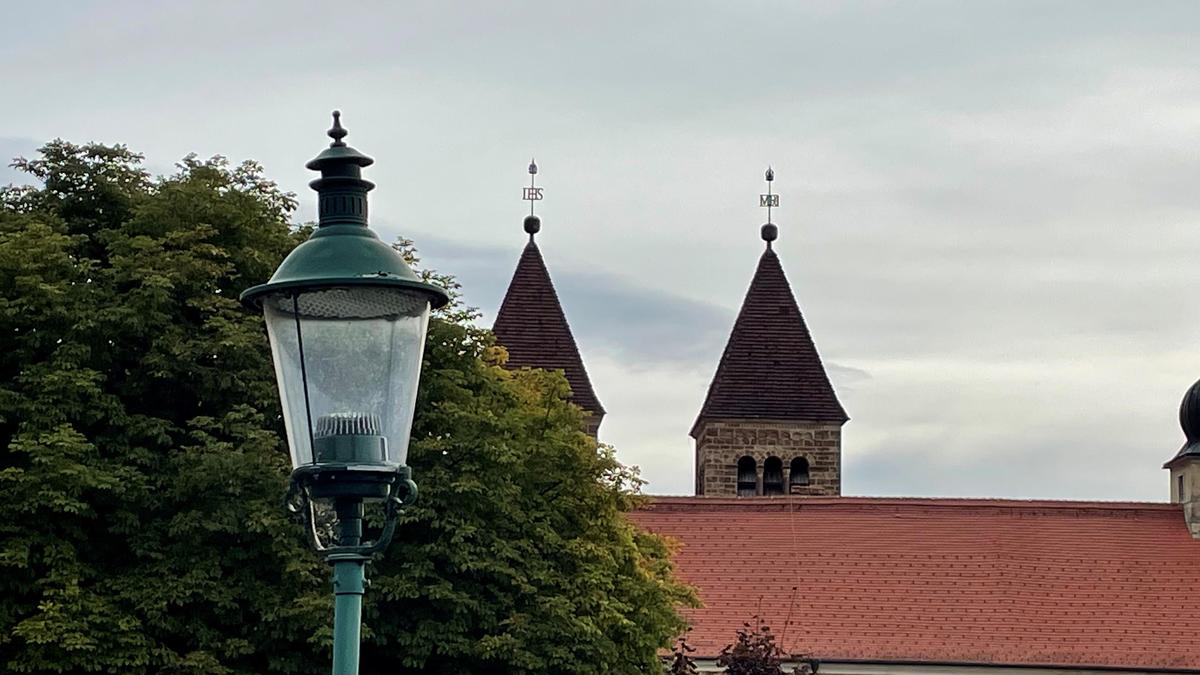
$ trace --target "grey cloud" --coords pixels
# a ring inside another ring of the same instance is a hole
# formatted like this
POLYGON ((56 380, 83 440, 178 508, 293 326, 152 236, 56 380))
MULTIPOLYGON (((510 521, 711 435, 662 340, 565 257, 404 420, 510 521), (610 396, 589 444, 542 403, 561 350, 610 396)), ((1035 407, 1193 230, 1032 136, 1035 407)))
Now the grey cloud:
POLYGON ((851 388, 872 379, 871 373, 863 369, 831 363, 826 361, 824 365, 830 379, 843 388, 851 388))
POLYGON ((1015 445, 1006 437, 997 438, 967 454, 955 443, 963 441, 950 429, 944 429, 935 442, 899 442, 869 451, 851 447, 845 453, 845 494, 892 496, 1042 498, 1103 500, 1128 499, 1133 496, 1165 498, 1168 488, 1165 474, 1145 470, 1147 462, 1155 468, 1169 458, 1175 448, 1163 448, 1157 453, 1130 453, 1129 446, 1116 441, 1080 443, 1079 433, 1059 429, 1059 435, 1034 435, 1015 445))
MULTIPOLYGON (((715 362, 732 325, 733 313, 725 308, 689 299, 660 289, 649 278, 646 283, 632 282, 611 274, 580 270, 582 266, 567 259, 555 260, 554 251, 542 251, 565 312, 584 356, 601 353, 627 361, 633 368, 640 364, 693 364, 715 362)), ((462 244, 430 235, 420 235, 418 243, 429 267, 453 272, 463 285, 465 300, 483 311, 489 324, 503 297, 520 254, 519 247, 505 248, 462 244)))
POLYGON ((495 312, 522 246, 519 191, 530 152, 543 164, 544 253, 584 353, 607 385, 608 428, 626 460, 645 465, 651 484, 686 490, 691 459, 686 435, 761 250, 755 201, 765 163, 778 169, 780 254, 818 346, 853 420, 847 428, 847 487, 850 492, 1162 497, 1159 464, 1177 443, 1172 408, 1200 370, 1194 291, 1200 284, 1200 203, 1196 198, 1200 52, 1193 48, 1200 10, 1193 2, 1079 2, 1045 2, 525 4, 415 2, 373 6, 311 22, 319 3, 107 3, 64 10, 44 4, 17 5, 0 31, 0 56, 24 66, 5 75, 24 103, 0 111, 3 128, 22 137, 124 141, 162 167, 188 152, 256 158, 312 212, 303 163, 319 150, 329 108, 344 107, 352 143, 380 161, 370 168, 375 219, 418 240, 430 265, 460 276, 469 301, 495 312), (325 41, 321 60, 298 60, 296 47, 333 33, 356 39, 325 41), (1104 461, 1078 464, 1082 447, 1104 461))

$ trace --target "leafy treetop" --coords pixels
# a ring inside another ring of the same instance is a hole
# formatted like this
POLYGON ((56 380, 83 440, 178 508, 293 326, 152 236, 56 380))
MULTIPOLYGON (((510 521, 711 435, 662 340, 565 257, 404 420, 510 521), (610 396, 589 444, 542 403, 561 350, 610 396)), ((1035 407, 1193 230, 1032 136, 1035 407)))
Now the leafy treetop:
MULTIPOLYGON (((262 322, 235 300, 240 290, 263 281, 307 231, 290 225, 296 197, 277 188, 256 164, 187 157, 170 176, 153 177, 141 166, 142 157, 122 146, 76 145, 57 139, 15 165, 41 184, 0 189, 0 493, 0 671, 18 673, 324 673, 328 667, 332 601, 325 567, 281 508, 289 468, 271 362, 262 322)), ((389 554, 374 565, 367 599, 363 672, 661 673, 657 652, 683 626, 673 607, 695 599, 673 576, 665 542, 633 527, 623 513, 637 506, 637 476, 585 435, 562 375, 537 371, 507 372, 489 333, 472 325, 473 312, 457 301, 431 323, 410 459, 423 499, 406 513, 389 554)))

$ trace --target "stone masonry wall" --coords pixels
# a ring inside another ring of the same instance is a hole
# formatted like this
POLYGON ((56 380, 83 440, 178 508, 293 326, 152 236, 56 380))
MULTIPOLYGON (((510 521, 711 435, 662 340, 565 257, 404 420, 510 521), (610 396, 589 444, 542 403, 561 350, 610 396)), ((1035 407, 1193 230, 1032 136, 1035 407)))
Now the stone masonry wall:
POLYGON ((748 455, 756 460, 758 492, 762 493, 763 462, 772 455, 782 460, 785 495, 790 490, 790 466, 793 458, 802 456, 809 462, 809 485, 791 487, 791 494, 813 496, 840 496, 841 425, 834 423, 777 422, 748 419, 704 422, 699 428, 696 443, 696 494, 708 496, 737 496, 737 463, 740 458, 748 455))

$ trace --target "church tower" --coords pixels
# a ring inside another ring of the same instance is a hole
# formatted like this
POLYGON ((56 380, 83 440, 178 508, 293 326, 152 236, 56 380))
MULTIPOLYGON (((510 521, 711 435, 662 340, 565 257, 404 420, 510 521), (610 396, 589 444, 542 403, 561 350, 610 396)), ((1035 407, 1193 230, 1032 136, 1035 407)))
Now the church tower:
POLYGON ((605 412, 596 396, 542 256, 534 238, 540 230, 540 219, 532 213, 533 202, 541 199, 542 189, 534 186, 531 178, 537 174, 537 163, 530 163, 531 187, 525 190, 525 198, 531 201, 531 214, 524 219, 524 230, 529 236, 492 328, 498 343, 506 348, 509 357, 505 367, 512 369, 528 368, 563 371, 572 392, 571 401, 583 409, 586 417, 585 431, 595 437, 605 412))
MULTIPOLYGON (((696 494, 708 496, 803 495, 818 496, 839 496, 841 491, 841 427, 848 419, 831 385, 772 243, 779 234, 769 215, 761 233, 766 244, 703 405, 689 435, 695 439, 696 494)), ((764 207, 778 206, 778 198, 769 191, 774 171, 767 170, 768 193, 759 199, 764 207)))
POLYGON ((1179 415, 1180 423, 1185 436, 1185 442, 1173 458, 1164 464, 1163 468, 1170 471, 1170 492, 1171 502, 1182 505, 1186 522, 1193 537, 1200 538, 1200 381, 1196 381, 1186 392, 1181 403, 1179 415))

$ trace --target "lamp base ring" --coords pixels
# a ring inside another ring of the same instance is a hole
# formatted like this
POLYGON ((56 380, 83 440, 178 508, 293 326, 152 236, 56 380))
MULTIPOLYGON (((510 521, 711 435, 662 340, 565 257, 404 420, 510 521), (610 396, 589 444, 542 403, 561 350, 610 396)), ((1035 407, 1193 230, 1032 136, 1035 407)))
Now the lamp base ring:
POLYGON ((292 481, 306 491, 311 498, 326 499, 356 498, 364 500, 385 500, 389 498, 395 484, 411 480, 411 470, 405 466, 381 468, 377 465, 372 465, 337 463, 321 463, 303 466, 294 470, 292 474, 292 481))

